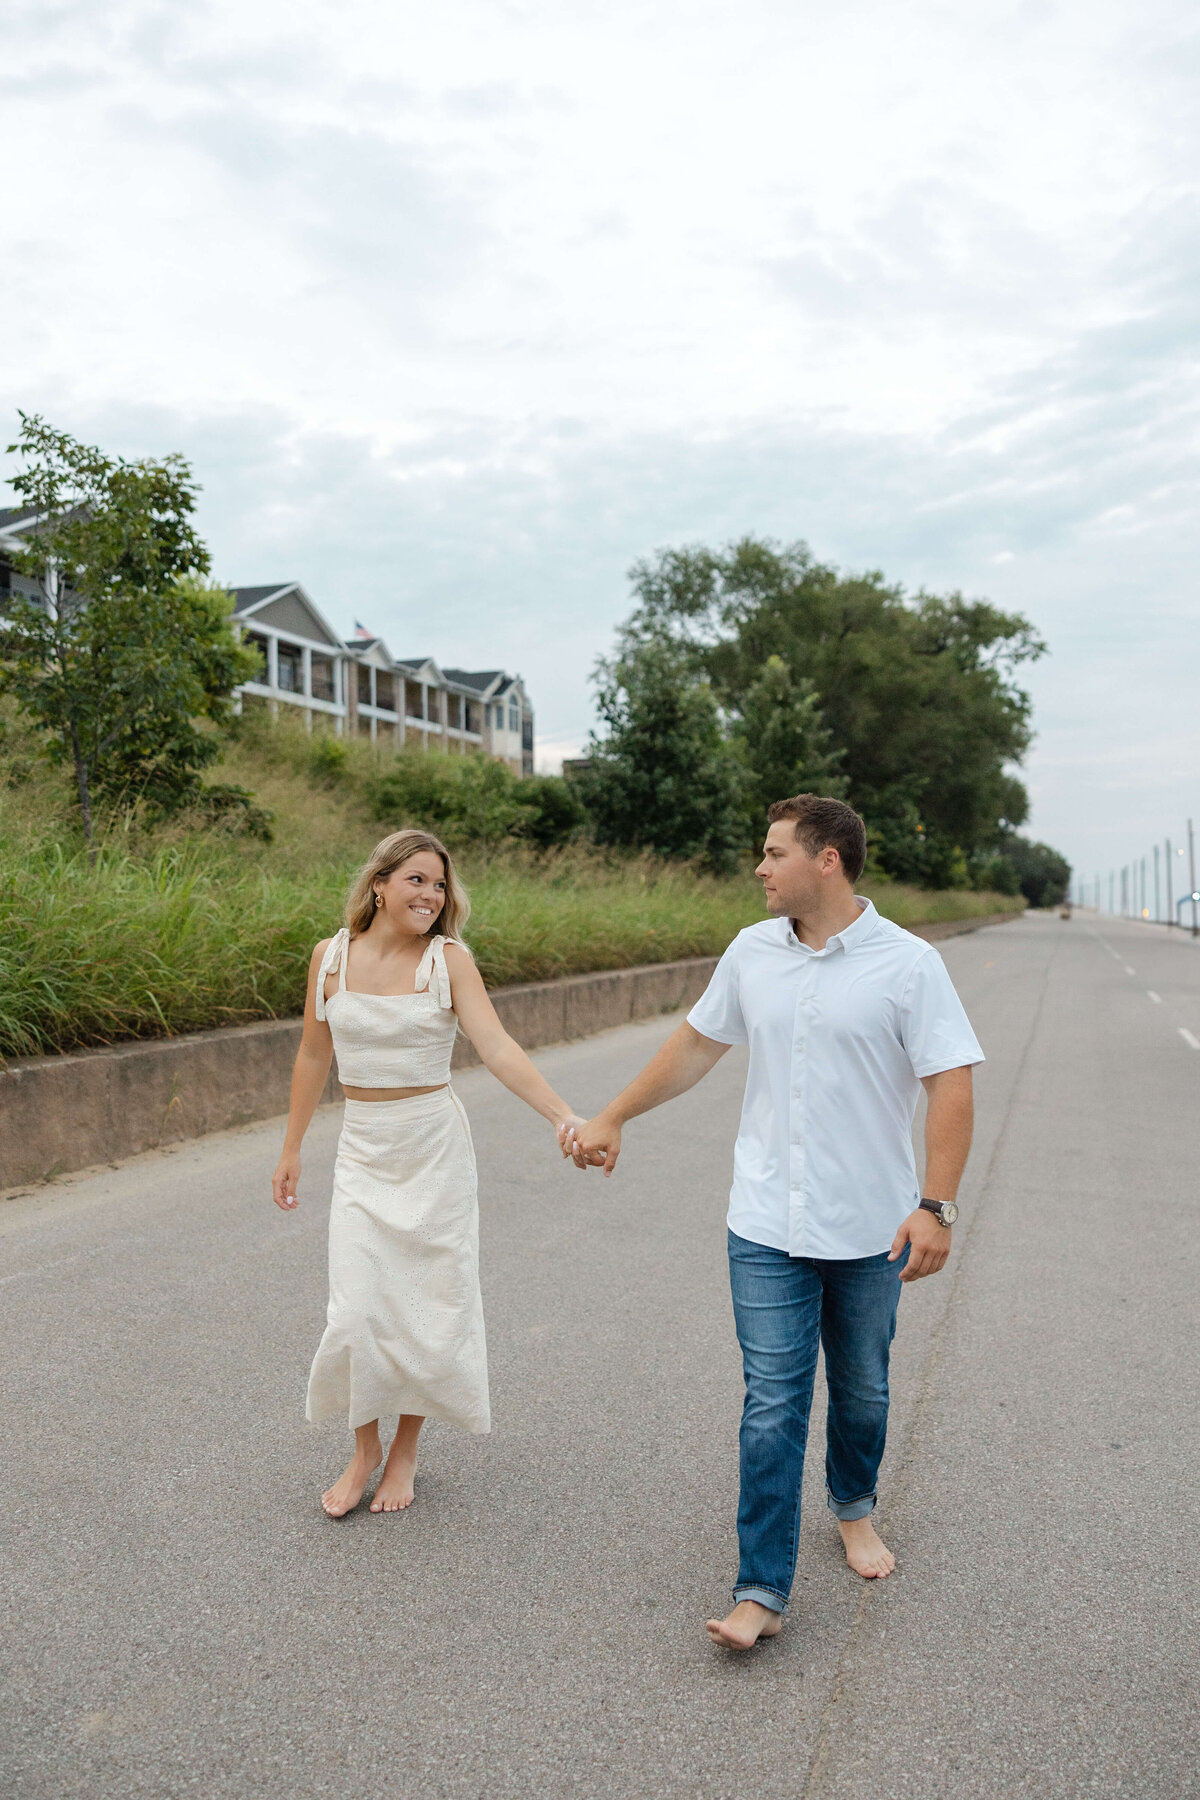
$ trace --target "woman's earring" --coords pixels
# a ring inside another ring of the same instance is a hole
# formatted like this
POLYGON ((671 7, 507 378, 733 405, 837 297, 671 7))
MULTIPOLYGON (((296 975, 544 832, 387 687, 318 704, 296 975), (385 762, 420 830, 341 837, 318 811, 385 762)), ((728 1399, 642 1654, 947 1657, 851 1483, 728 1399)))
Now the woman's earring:
POLYGON ((382 904, 382 895, 377 891, 375 895, 375 903, 377 907, 382 904))

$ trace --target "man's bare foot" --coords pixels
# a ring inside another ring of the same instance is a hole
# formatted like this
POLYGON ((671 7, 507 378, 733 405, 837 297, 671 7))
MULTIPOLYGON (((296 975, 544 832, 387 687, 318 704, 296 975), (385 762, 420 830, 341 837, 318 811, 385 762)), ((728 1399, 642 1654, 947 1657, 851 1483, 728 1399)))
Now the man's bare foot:
POLYGON ((895 1558, 876 1532, 869 1516, 856 1520, 838 1520, 847 1561, 851 1569, 863 1577, 870 1579, 887 1577, 894 1570, 895 1558))
POLYGON ((372 1500, 370 1510, 375 1513, 403 1510, 413 1503, 414 1496, 414 1481, 417 1464, 416 1444, 398 1453, 393 1442, 380 1483, 372 1500))
POLYGON ((373 1451, 356 1450, 341 1478, 322 1494, 322 1506, 329 1516, 339 1518, 355 1509, 359 1504, 368 1481, 382 1459, 381 1447, 376 1443, 373 1451))
POLYGON ((750 1599, 738 1603, 724 1620, 707 1620, 708 1635, 714 1644, 736 1650, 747 1650, 760 1640, 779 1634, 782 1624, 782 1615, 750 1599))

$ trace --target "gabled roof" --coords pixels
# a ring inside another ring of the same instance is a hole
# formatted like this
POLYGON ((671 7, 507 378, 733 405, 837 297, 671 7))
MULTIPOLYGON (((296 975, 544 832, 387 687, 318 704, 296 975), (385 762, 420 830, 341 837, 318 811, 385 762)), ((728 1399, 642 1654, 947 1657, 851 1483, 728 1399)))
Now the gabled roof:
POLYGON ((499 681, 506 679, 503 671, 497 670, 477 672, 471 672, 455 668, 447 668, 444 672, 447 679, 482 696, 490 696, 493 686, 499 681))
POLYGON ((383 639, 378 636, 367 639, 357 638, 349 641, 346 646, 354 660, 368 662, 382 671, 391 671, 394 666, 394 660, 383 639))
POLYGON ((262 586, 234 587, 229 590, 234 598, 234 614, 241 614, 269 599, 280 596, 291 591, 299 586, 295 581, 262 586))
MULTIPOLYGON (((20 506, 0 507, 0 538, 5 538, 12 549, 26 548, 24 540, 33 535, 44 516, 36 506, 20 506)), ((81 515, 85 509, 82 505, 65 506, 60 516, 66 520, 81 515)))
POLYGON ((402 658, 396 659, 395 667, 407 675, 415 677, 424 676, 426 680, 440 686, 445 680, 444 673, 433 658, 428 656, 417 658, 402 658))
MULTIPOLYGON (((307 611, 331 646, 340 649, 345 647, 342 640, 297 580, 268 586, 236 587, 229 590, 234 595, 234 616, 244 620, 252 620, 266 608, 276 602, 294 596, 300 607, 307 611)), ((302 632, 295 632, 301 637, 308 635, 302 632)))

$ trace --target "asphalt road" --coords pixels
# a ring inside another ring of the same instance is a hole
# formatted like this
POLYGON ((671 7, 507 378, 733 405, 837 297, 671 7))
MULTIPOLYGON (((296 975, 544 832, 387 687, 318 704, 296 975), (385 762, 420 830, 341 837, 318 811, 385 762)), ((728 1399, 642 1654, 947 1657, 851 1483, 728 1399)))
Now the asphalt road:
MULTIPOLYGON (((1163 932, 1079 914, 1070 924, 1038 916, 947 943, 942 949, 990 1059, 978 1077, 979 1127, 948 1271, 904 1293, 879 1520, 899 1559, 891 1580, 867 1585, 844 1569, 814 1453, 793 1608, 782 1637, 741 1659, 711 1648, 702 1621, 725 1606, 733 1572, 739 1375, 723 1257, 723 1213, 743 1065, 733 1051, 699 1089, 634 1127, 613 1181, 557 1163, 547 1131, 480 1070, 458 1078, 479 1151, 494 1432, 484 1440, 429 1426, 416 1505, 405 1515, 326 1520, 317 1495, 344 1459, 343 1433, 303 1423, 304 1382, 323 1319, 326 1197, 338 1119, 325 1112, 310 1134, 300 1213, 285 1217, 267 1199, 280 1128, 256 1126, 61 1183, 0 1207, 5 1478, 0 1792, 17 1800, 418 1794, 423 1798, 742 1796, 760 1789, 800 1800, 949 1800, 1200 1795, 1195 1475, 1200 1436, 1196 1322, 1200 1048, 1200 954, 1163 932)), ((554 1082, 584 1110, 607 1098, 670 1029, 664 1020, 538 1055, 554 1082)))

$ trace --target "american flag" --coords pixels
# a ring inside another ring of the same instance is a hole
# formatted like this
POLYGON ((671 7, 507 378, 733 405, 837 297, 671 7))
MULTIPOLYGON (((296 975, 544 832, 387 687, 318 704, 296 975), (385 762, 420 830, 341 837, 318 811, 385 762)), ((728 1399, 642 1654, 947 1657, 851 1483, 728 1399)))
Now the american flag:
POLYGON ((374 633, 369 630, 363 625, 361 621, 355 620, 355 630, 354 634, 356 638, 368 640, 374 638, 374 633))

